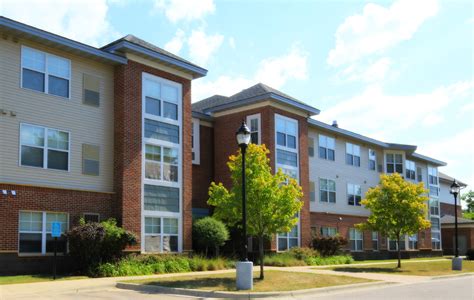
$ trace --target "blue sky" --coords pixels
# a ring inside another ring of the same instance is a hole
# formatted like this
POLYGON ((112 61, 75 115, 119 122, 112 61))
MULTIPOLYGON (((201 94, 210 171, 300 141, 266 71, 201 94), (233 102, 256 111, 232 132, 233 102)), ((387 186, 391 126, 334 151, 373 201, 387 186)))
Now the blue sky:
POLYGON ((418 145, 418 152, 448 162, 449 166, 439 169, 470 184, 474 184, 474 113, 473 44, 474 10, 472 1, 403 0, 399 1, 287 1, 149 0, 126 1, 122 0, 48 0, 38 1, 2 0, 0 14, 98 47, 129 33, 133 34, 209 69, 208 76, 193 82, 193 102, 215 94, 230 95, 258 82, 263 82, 322 110, 316 118, 326 122, 337 120, 340 127, 389 142, 413 144, 418 145))

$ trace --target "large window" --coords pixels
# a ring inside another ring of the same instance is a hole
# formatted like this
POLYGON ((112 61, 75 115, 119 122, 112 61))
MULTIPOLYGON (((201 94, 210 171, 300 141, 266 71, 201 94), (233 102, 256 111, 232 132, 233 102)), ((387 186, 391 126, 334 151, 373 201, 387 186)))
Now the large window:
MULTIPOLYGON (((51 222, 60 222, 61 226, 61 232, 63 233, 68 230, 68 215, 65 213, 26 211, 20 211, 19 216, 19 253, 26 254, 44 254, 54 252, 54 239, 51 235, 51 222)), ((67 239, 62 235, 58 240, 57 249, 58 252, 66 253, 67 249, 67 239)))
POLYGON ((441 248, 441 235, 440 231, 433 231, 433 229, 431 233, 432 249, 435 250, 440 250, 441 248))
POLYGON ((334 161, 335 159, 335 139, 324 135, 319 134, 319 156, 320 158, 334 161))
POLYGON ((418 236, 417 234, 413 234, 415 235, 408 236, 408 249, 410 250, 414 250, 418 249, 418 236))
POLYGON ((376 170, 376 154, 375 150, 369 149, 368 153, 369 163, 368 168, 369 166, 369 170, 376 170))
POLYGON ((346 143, 346 164, 355 166, 360 167, 360 146, 358 145, 353 144, 349 143, 346 143))
POLYGON ((350 228, 349 230, 350 250, 353 251, 362 251, 363 249, 363 232, 355 229, 356 228, 350 228))
POLYGON ((23 166, 38 167, 48 169, 64 170, 69 171, 69 132, 26 124, 21 124, 20 129, 20 164, 23 166))
POLYGON ((430 198, 429 203, 430 211, 430 215, 433 216, 439 216, 439 201, 438 199, 430 198))
POLYGON ((405 163, 406 175, 406 179, 415 180, 416 178, 416 171, 415 162, 408 160, 406 160, 405 163))
POLYGON ((428 167, 428 176, 429 186, 430 196, 437 197, 439 197, 439 184, 438 173, 437 168, 433 167, 428 167))
POLYGON ((255 114, 253 115, 247 116, 247 124, 250 130, 251 134, 251 143, 257 144, 261 144, 261 115, 259 114, 255 114))
POLYGON ((192 160, 193 164, 200 164, 200 123, 199 119, 194 119, 193 117, 192 122, 192 160))
POLYGON ((334 227, 322 227, 321 226, 320 231, 321 236, 328 237, 336 236, 337 234, 337 229, 334 227))
MULTIPOLYGON (((179 229, 182 223, 181 192, 182 175, 181 170, 182 149, 181 134, 182 125, 181 110, 181 85, 156 76, 144 73, 142 83, 143 122, 144 126, 143 137, 143 214, 142 223, 144 236, 142 240, 142 251, 150 253, 157 252, 181 252, 181 233, 179 229)), ((193 119, 192 134, 193 164, 198 159, 199 151, 199 120, 193 119)))
POLYGON ((379 245, 378 232, 373 232, 371 233, 372 243, 372 247, 373 251, 378 251, 379 249, 379 245))
POLYGON ((70 88, 71 66, 70 60, 47 53, 38 50, 23 46, 21 54, 22 72, 22 87, 29 89, 54 95, 69 98, 70 96, 70 88))
POLYGON ((348 205, 357 206, 361 206, 361 189, 360 185, 352 184, 348 183, 350 184, 347 184, 347 193, 348 205))
POLYGON ((400 174, 403 174, 403 158, 402 154, 398 154, 388 153, 386 155, 386 173, 394 173, 396 172, 400 174))
POLYGON ((326 179, 322 179, 322 177, 319 181, 320 189, 320 200, 321 202, 334 203, 336 202, 336 185, 334 180, 326 179))

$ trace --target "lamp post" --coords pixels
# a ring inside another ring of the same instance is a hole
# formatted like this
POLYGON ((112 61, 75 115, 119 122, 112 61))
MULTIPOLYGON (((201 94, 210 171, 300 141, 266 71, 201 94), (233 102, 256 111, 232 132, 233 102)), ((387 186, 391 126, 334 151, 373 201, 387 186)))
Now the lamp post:
POLYGON ((247 228, 246 201, 246 175, 245 168, 246 170, 245 156, 247 147, 250 141, 251 135, 250 130, 243 120, 240 127, 236 133, 237 142, 241 150, 242 158, 242 231, 243 245, 241 261, 236 263, 237 277, 237 290, 251 290, 253 286, 253 263, 250 261, 248 261, 248 249, 247 228))
POLYGON ((457 182, 455 179, 454 179, 452 184, 450 188, 450 192, 454 197, 455 220, 455 256, 452 261, 452 270, 462 270, 462 258, 459 257, 458 238, 458 232, 457 211, 457 197, 460 191, 461 187, 457 182))

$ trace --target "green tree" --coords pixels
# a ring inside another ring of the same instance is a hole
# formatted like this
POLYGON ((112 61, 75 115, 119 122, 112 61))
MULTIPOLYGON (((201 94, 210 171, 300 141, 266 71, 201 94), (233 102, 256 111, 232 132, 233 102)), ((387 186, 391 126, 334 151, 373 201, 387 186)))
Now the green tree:
POLYGON ((469 191, 461 195, 461 203, 464 201, 466 203, 467 207, 467 209, 466 209, 468 213, 473 213, 474 211, 474 191, 470 190, 469 191))
MULTIPOLYGON (((269 238, 278 233, 289 232, 298 221, 297 214, 303 205, 301 199, 303 195, 302 189, 294 179, 290 178, 280 170, 273 174, 270 165, 270 161, 268 157, 269 151, 264 145, 249 144, 246 154, 246 181, 247 203, 247 230, 249 235, 257 237, 259 242, 260 275, 260 279, 264 279, 264 254, 263 243, 265 238, 269 238)), ((239 149, 237 154, 229 157, 228 165, 231 175, 232 186, 229 191, 221 184, 211 183, 209 190, 209 196, 208 205, 215 206, 214 217, 224 221, 230 226, 241 226, 242 210, 242 188, 241 180, 242 168, 241 163, 242 157, 239 149)))
POLYGON ((367 222, 356 225, 357 229, 376 231, 385 236, 397 242, 398 254, 398 264, 397 268, 401 268, 400 239, 405 235, 412 235, 423 229, 429 228, 432 224, 426 219, 427 213, 427 207, 426 202, 429 198, 426 196, 428 192, 424 187, 422 183, 414 184, 407 181, 398 173, 388 175, 381 175, 379 185, 368 190, 365 198, 361 202, 366 208, 370 210, 371 214, 368 218, 367 222))
POLYGON ((221 221, 211 217, 207 217, 197 220, 193 225, 193 236, 198 244, 205 248, 205 254, 207 258, 209 247, 214 247, 216 256, 219 256, 219 247, 224 245, 225 241, 229 240, 229 233, 225 225, 221 221))

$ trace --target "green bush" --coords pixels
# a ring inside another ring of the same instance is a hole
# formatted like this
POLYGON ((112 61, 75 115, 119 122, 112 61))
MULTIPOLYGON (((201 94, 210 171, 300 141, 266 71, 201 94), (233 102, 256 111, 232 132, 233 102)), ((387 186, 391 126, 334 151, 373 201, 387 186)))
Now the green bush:
POLYGON ((354 262, 352 256, 348 255, 331 256, 323 257, 319 255, 318 251, 310 248, 303 248, 295 247, 286 252, 269 255, 264 258, 264 264, 270 266, 289 267, 294 266, 317 265, 349 264, 354 262))
POLYGON ((209 247, 214 248, 216 256, 219 256, 219 247, 224 245, 229 238, 229 233, 224 223, 218 220, 211 217, 205 217, 194 222, 193 227, 193 237, 196 243, 200 246, 204 248, 207 257, 209 247))
POLYGON ((341 252, 341 248, 348 243, 347 239, 343 237, 338 235, 334 236, 318 236, 313 236, 312 244, 313 248, 317 250, 323 256, 332 256, 337 254, 341 252))
POLYGON ((352 256, 348 255, 341 255, 337 256, 317 257, 311 257, 304 261, 309 265, 331 265, 346 264, 350 264, 354 262, 352 256))
POLYGON ((285 267, 298 266, 305 266, 306 264, 304 260, 297 259, 296 257, 291 254, 287 252, 283 253, 279 253, 271 255, 266 255, 264 258, 264 265, 271 266, 285 267))
POLYGON ((288 253, 294 257, 299 260, 305 260, 308 258, 312 257, 316 257, 320 256, 318 251, 307 247, 294 247, 289 250, 288 253))
POLYGON ((466 255, 466 259, 469 260, 474 260, 474 249, 469 249, 468 251, 467 249, 466 255))

